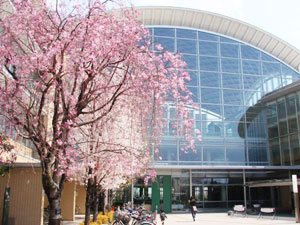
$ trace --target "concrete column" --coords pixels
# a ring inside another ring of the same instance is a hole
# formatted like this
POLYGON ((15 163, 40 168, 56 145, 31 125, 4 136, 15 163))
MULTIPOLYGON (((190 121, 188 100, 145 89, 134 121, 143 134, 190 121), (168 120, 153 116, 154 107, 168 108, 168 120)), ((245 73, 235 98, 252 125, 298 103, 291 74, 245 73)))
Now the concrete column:
POLYGON ((73 182, 66 182, 64 186, 64 187, 61 200, 61 204, 62 214, 63 220, 72 221, 76 220, 75 219, 75 209, 76 191, 76 184, 73 182))
POLYGON ((75 213, 78 214, 85 214, 85 205, 86 195, 86 191, 84 187, 84 186, 77 184, 76 187, 76 196, 75 209, 75 213))

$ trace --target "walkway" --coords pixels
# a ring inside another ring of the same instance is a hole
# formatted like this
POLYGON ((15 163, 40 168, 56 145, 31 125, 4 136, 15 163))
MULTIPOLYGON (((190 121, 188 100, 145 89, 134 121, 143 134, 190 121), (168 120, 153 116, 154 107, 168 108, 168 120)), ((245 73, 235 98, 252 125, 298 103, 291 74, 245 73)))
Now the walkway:
MULTIPOLYGON (((237 215, 233 217, 227 215, 227 214, 223 212, 221 213, 198 213, 196 217, 196 221, 194 223, 192 220, 192 216, 189 214, 167 214, 167 218, 164 225, 284 225, 295 224, 295 219, 291 217, 277 217, 273 220, 267 216, 259 219, 255 216, 251 216, 245 217, 241 215, 237 215)), ((83 217, 81 215, 76 222, 69 222, 65 221, 62 225, 79 225, 79 223, 83 221, 83 217)), ((161 225, 159 218, 157 225, 161 225)))

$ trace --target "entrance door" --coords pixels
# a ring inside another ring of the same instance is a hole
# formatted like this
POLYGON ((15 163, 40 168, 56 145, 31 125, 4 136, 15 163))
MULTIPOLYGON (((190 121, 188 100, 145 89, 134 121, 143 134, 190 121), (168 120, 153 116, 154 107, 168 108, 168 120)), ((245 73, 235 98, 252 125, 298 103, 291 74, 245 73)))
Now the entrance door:
POLYGON ((171 176, 165 175, 158 175, 156 180, 152 185, 152 210, 153 212, 156 208, 157 209, 159 213, 161 208, 163 208, 166 213, 171 212, 171 176))

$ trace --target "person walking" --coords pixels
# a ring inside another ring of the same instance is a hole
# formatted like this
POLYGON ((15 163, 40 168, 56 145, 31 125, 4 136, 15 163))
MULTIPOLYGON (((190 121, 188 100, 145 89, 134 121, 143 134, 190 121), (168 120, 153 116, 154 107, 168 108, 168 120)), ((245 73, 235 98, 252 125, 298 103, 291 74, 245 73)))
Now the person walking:
POLYGON ((188 202, 190 206, 191 211, 193 219, 194 222, 195 220, 197 210, 195 197, 193 196, 192 195, 189 201, 188 199, 188 202))
POLYGON ((167 217, 163 209, 161 209, 160 214, 160 218, 162 225, 164 225, 164 222, 167 217))

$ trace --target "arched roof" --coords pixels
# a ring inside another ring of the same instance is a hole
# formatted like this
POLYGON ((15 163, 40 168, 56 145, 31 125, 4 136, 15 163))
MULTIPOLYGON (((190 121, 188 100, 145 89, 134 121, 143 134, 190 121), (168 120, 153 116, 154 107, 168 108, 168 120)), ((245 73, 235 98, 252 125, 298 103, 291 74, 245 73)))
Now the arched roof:
POLYGON ((291 45, 277 37, 263 30, 236 19, 209 12, 199 10, 173 7, 153 7, 137 7, 137 10, 141 12, 139 19, 145 25, 175 26, 192 28, 204 30, 223 35, 228 36, 249 44, 268 53, 294 68, 297 72, 299 70, 300 60, 300 51, 291 45))

